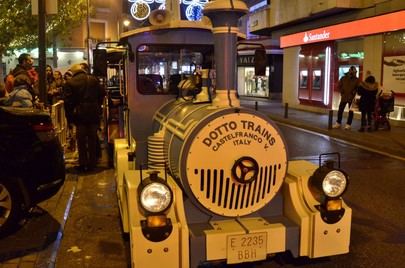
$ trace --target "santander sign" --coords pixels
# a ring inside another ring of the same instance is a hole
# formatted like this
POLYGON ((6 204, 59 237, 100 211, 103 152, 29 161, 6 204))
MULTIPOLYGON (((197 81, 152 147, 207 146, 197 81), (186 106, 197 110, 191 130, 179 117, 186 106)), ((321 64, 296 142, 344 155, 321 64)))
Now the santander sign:
POLYGON ((323 30, 323 32, 319 33, 317 33, 305 32, 303 39, 303 42, 306 43, 315 41, 319 41, 326 40, 330 38, 330 32, 323 30))
POLYGON ((322 28, 314 29, 283 36, 280 37, 280 47, 283 48, 318 42, 337 40, 361 36, 377 34, 405 29, 405 25, 404 21, 405 15, 405 10, 381 15, 333 25, 322 28))

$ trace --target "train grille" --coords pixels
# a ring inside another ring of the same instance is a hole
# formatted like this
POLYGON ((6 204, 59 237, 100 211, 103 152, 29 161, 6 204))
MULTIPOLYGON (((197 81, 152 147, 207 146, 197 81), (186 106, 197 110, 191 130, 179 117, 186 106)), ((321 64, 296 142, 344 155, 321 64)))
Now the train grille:
POLYGON ((194 194, 200 203, 209 210, 217 214, 227 216, 239 216, 248 214, 256 211, 268 203, 278 191, 281 186, 282 172, 278 172, 282 167, 281 163, 267 166, 260 167, 257 179, 249 183, 242 184, 226 176, 223 169, 193 169, 199 184, 198 187, 192 187, 194 194))

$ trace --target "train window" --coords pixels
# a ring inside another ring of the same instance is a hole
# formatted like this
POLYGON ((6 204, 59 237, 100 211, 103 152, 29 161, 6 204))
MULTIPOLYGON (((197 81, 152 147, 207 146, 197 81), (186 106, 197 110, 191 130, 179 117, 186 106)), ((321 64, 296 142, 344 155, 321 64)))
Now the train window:
POLYGON ((209 45, 176 45, 170 44, 166 45, 158 44, 152 44, 148 45, 142 45, 137 48, 137 89, 142 94, 154 95, 159 94, 178 94, 178 84, 184 79, 190 77, 193 73, 202 68, 212 68, 213 51, 213 46, 209 45))

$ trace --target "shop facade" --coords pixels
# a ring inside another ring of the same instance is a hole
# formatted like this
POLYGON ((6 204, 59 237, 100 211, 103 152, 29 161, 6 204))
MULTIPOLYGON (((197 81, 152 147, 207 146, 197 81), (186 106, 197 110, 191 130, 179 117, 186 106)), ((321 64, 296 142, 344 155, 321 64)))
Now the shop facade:
POLYGON ((244 97, 255 97, 269 99, 277 99, 281 98, 282 84, 282 50, 278 49, 272 49, 273 54, 268 52, 271 50, 266 50, 267 54, 266 55, 267 64, 264 76, 256 76, 255 72, 254 51, 246 51, 240 52, 237 58, 237 91, 239 96, 244 97))
POLYGON ((381 85, 382 90, 395 92, 395 111, 391 114, 391 118, 397 120, 405 120, 405 21, 400 18, 405 18, 405 10, 377 16, 310 30, 289 35, 285 35, 280 38, 280 47, 284 49, 283 102, 287 102, 291 107, 298 106, 302 109, 323 111, 327 109, 337 110, 340 98, 337 86, 339 79, 346 73, 350 66, 355 66, 358 71, 358 76, 362 81, 371 73, 381 85))
POLYGON ((255 74, 254 59, 254 55, 239 55, 237 59, 238 87, 238 92, 239 96, 247 96, 254 97, 269 98, 269 66, 266 66, 265 76, 256 76, 255 74))

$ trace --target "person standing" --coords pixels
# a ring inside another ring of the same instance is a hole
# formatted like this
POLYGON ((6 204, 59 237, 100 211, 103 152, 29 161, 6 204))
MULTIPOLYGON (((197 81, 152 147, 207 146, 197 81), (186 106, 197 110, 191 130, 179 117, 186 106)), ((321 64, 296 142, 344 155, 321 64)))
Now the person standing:
POLYGON ((33 106, 33 98, 30 92, 31 90, 31 80, 29 76, 25 73, 19 73, 15 78, 13 83, 13 87, 12 91, 11 91, 3 102, 4 105, 8 106, 24 108, 32 108, 33 106))
POLYGON ((22 75, 27 76, 30 78, 30 87, 29 85, 30 94, 35 98, 39 93, 36 83, 38 79, 37 73, 33 67, 33 60, 30 54, 26 53, 23 53, 19 55, 18 59, 18 63, 16 67, 12 70, 10 71, 10 75, 7 76, 6 80, 6 89, 9 93, 13 90, 14 86, 14 80, 18 75, 22 75))
MULTIPOLYGON (((354 98, 356 94, 356 91, 360 82, 356 75, 357 71, 355 66, 351 66, 346 74, 339 80, 338 87, 339 91, 341 94, 340 104, 339 105, 337 119, 336 123, 333 126, 334 129, 340 128, 342 123, 343 113, 347 104, 350 107, 354 98)), ((344 128, 346 130, 350 130, 354 115, 353 111, 349 111, 347 122, 344 128)))
POLYGON ((65 83, 69 80, 70 80, 73 75, 70 69, 66 71, 63 75, 63 83, 65 83))
POLYGON ((87 73, 79 63, 71 67, 71 71, 73 75, 71 79, 66 82, 63 88, 64 96, 64 103, 68 124, 74 124, 76 127, 76 137, 78 146, 79 160, 78 171, 90 171, 96 167, 97 159, 97 131, 99 127, 101 114, 101 108, 105 95, 105 90, 100 84, 97 78, 87 73))
POLYGON ((53 73, 53 68, 49 65, 47 65, 46 68, 46 84, 48 100, 48 104, 52 105, 55 104, 60 96, 60 91, 57 87, 55 79, 53 73))
POLYGON ((60 94, 57 96, 57 100, 60 100, 62 96, 62 87, 65 82, 62 73, 58 70, 54 70, 53 75, 55 82, 58 94, 60 94))
POLYGON ((366 130, 370 132, 372 131, 371 122, 372 124, 372 112, 374 111, 376 102, 376 97, 378 90, 378 84, 375 80, 375 77, 370 75, 366 78, 364 82, 361 82, 358 89, 358 93, 360 96, 359 110, 361 111, 361 127, 358 131, 363 132, 366 130))

